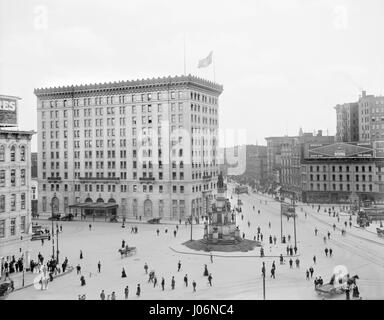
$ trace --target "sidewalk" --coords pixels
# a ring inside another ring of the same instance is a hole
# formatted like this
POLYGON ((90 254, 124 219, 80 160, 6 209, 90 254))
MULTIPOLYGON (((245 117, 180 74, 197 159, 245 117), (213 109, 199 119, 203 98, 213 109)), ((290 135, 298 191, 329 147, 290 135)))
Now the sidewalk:
MULTIPOLYGON (((56 225, 56 223, 68 222, 68 223, 72 222, 76 222, 93 223, 99 223, 101 222, 106 223, 117 224, 121 224, 123 223, 122 218, 118 218, 118 222, 112 222, 107 219, 103 218, 96 218, 94 219, 91 217, 84 220, 82 220, 78 218, 74 218, 74 220, 70 221, 58 221, 54 220, 54 225, 56 225)), ((133 219, 135 218, 131 219, 126 219, 125 222, 126 225, 145 224, 149 224, 146 219, 142 219, 141 221, 138 219, 133 219)), ((159 225, 180 225, 178 220, 162 219, 161 218, 159 225)), ((50 222, 52 221, 47 218, 37 218, 39 219, 34 218, 31 222, 47 222, 52 223, 50 222)), ((185 225, 185 220, 182 220, 182 221, 181 225, 185 225)), ((203 225, 202 221, 199 225, 203 225)), ((158 224, 154 224, 152 225, 156 225, 158 224)))
MULTIPOLYGON (((24 274, 24 287, 23 284, 23 272, 19 272, 10 274, 9 278, 13 281, 14 281, 14 291, 16 291, 24 289, 32 286, 39 282, 40 279, 42 275, 42 271, 41 273, 33 273, 29 271, 25 271, 24 274)), ((74 270, 74 267, 69 266, 66 270, 65 273, 59 273, 53 276, 54 280, 55 279, 68 274, 74 270)), ((0 282, 5 282, 4 278, 2 278, 0 282)), ((5 280, 9 282, 9 279, 5 280)))

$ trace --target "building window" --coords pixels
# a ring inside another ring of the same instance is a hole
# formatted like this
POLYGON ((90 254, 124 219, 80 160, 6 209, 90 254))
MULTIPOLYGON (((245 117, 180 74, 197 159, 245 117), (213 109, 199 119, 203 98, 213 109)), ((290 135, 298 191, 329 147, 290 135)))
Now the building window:
POLYGON ((0 187, 5 187, 5 170, 0 170, 0 187))
POLYGON ((16 186, 16 171, 17 170, 13 169, 11 171, 11 186, 16 186))
POLYGON ((20 173, 21 179, 21 185, 24 186, 25 186, 26 182, 25 169, 21 169, 21 175, 20 173))
POLYGON ((16 234, 16 218, 12 218, 10 222, 10 235, 13 236, 16 234))
POLYGON ((23 193, 21 195, 21 208, 23 211, 26 207, 26 195, 27 194, 23 193))
POLYGON ((5 220, 0 220, 0 238, 5 238, 5 220))
POLYGON ((2 144, 2 146, 0 146, 0 161, 3 162, 5 161, 5 148, 2 144))
POLYGON ((43 196, 42 199, 42 211, 45 212, 47 211, 47 200, 46 196, 43 196))
POLYGON ((0 198, 0 212, 5 212, 5 195, 1 195, 0 198))
POLYGON ((16 148, 17 147, 13 146, 11 148, 11 154, 10 152, 11 158, 11 162, 14 162, 16 159, 16 148))
POLYGON ((20 161, 25 161, 25 146, 22 146, 20 150, 20 161))
POLYGON ((26 225, 26 218, 25 216, 21 216, 20 225, 20 231, 21 233, 25 233, 26 225))

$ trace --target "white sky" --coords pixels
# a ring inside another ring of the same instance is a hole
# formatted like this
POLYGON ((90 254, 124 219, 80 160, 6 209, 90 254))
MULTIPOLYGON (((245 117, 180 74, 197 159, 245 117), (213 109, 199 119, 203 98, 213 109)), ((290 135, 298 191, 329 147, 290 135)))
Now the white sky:
MULTIPOLYGON (((39 87, 103 82, 183 74, 183 40, 185 34, 186 42, 187 72, 213 80, 212 65, 206 69, 197 69, 197 62, 212 50, 216 68, 216 81, 225 86, 220 101, 220 129, 246 130, 247 143, 266 144, 264 136, 297 135, 301 125, 305 132, 320 128, 334 135, 336 123, 334 106, 339 103, 355 101, 363 88, 369 94, 382 95, 384 91, 384 2, 380 0, 280 0, 203 1, 157 0, 150 1, 122 0, 97 1, 93 0, 40 1, 28 0, 0 0, 0 93, 22 97, 18 128, 25 130, 36 129, 36 105, 33 89, 39 87)), ((36 137, 32 148, 36 150, 36 137)))

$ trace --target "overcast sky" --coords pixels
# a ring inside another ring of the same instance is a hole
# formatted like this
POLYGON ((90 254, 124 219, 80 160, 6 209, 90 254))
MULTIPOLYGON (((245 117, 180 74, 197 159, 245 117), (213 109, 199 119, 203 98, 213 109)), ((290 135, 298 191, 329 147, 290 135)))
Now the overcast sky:
MULTIPOLYGON (((13 95, 22 97, 18 128, 24 130, 36 129, 36 100, 32 90, 39 87, 90 83, 184 74, 183 51, 185 38, 187 72, 213 81, 213 68, 197 69, 198 60, 205 57, 212 49, 216 72, 216 81, 224 86, 219 112, 221 129, 246 130, 247 143, 266 144, 265 136, 296 135, 301 125, 306 132, 321 129, 334 135, 336 123, 334 106, 339 103, 355 101, 363 88, 369 94, 384 95, 384 0, 353 1, 323 0, 260 0, 220 1, 204 0, 175 1, 111 0, 105 1, 85 0, 67 1, 0 0, 0 94, 13 95)), ((36 137, 32 147, 36 151, 36 137)))

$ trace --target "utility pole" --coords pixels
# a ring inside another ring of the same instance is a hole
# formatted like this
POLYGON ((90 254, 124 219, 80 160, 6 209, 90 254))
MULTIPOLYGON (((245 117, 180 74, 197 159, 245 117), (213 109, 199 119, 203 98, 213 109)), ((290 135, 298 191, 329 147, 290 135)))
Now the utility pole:
POLYGON ((283 217, 282 210, 282 202, 283 202, 281 198, 280 197, 280 202, 281 204, 280 209, 281 213, 280 216, 281 220, 280 218, 281 222, 280 220, 281 224, 281 243, 283 243, 283 223, 282 218, 283 220, 282 215, 283 217))
POLYGON ((191 215, 191 221, 190 219, 191 229, 190 240, 192 241, 193 240, 192 237, 192 231, 193 217, 192 212, 191 215))
POLYGON ((58 265, 59 262, 59 239, 58 241, 59 233, 59 227, 57 222, 56 227, 56 249, 57 247, 56 252, 56 261, 58 265))
POLYGON ((263 282, 263 300, 265 300, 265 271, 266 273, 265 266, 265 262, 263 262, 262 272, 263 282))
POLYGON ((52 258, 53 260, 55 255, 54 238, 54 225, 53 221, 54 217, 53 204, 53 199, 55 198, 52 198, 51 203, 52 220, 52 224, 51 228, 52 232, 51 236, 52 240, 52 258))
POLYGON ((297 248, 296 232, 296 211, 295 207, 296 209, 295 198, 295 194, 293 195, 293 199, 294 215, 294 235, 295 247, 297 248))

